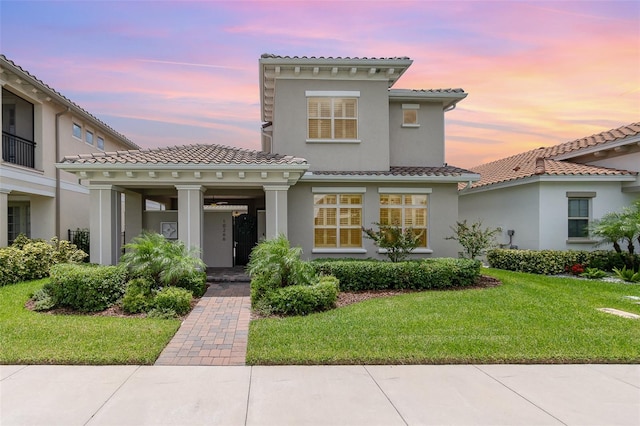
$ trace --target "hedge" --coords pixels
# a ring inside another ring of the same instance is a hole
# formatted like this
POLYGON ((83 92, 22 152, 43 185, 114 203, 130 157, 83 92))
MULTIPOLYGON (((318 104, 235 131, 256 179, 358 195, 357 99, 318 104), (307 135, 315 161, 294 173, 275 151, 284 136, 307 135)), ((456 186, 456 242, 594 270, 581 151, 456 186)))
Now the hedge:
POLYGON ((23 236, 16 239, 12 246, 0 248, 0 286, 42 278, 48 276, 51 266, 58 263, 75 262, 80 262, 88 255, 67 241, 54 238, 49 242, 42 240, 31 240, 23 236))
POLYGON ((610 271, 615 267, 619 268, 625 265, 625 260, 629 260, 638 266, 640 259, 638 255, 621 254, 611 251, 584 251, 534 250, 492 249, 487 254, 487 260, 492 268, 546 275, 564 274, 571 265, 579 264, 588 267, 610 271))
POLYGON ((360 291, 390 289, 433 289, 473 285, 480 276, 480 261, 468 259, 438 258, 434 259, 417 260, 393 263, 393 262, 369 260, 318 260, 311 262, 317 273, 334 276, 340 281, 340 291, 360 291))
POLYGON ((81 264, 59 264, 51 267, 51 280, 43 287, 51 296, 56 306, 63 306, 86 312, 101 311, 112 305, 123 296, 125 291, 127 275, 126 269, 120 266, 105 266, 81 264))
POLYGON ((306 315, 313 312, 328 310, 335 306, 339 289, 339 281, 334 277, 326 276, 320 278, 317 284, 309 285, 294 285, 280 288, 268 292, 263 303, 268 304, 270 312, 283 315, 306 315))

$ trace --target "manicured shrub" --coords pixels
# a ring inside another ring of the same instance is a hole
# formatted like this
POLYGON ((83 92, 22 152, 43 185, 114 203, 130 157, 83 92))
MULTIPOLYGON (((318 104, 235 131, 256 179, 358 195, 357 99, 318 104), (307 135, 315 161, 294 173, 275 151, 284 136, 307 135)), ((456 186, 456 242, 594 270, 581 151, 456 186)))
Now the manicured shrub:
POLYGON ((279 288, 270 292, 266 297, 271 312, 283 315, 306 315, 313 312, 323 311, 334 307, 337 297, 339 291, 338 286, 338 280, 334 277, 321 277, 318 283, 311 285, 296 285, 279 288))
POLYGON ((156 294, 153 300, 153 305, 156 310, 165 312, 172 311, 179 315, 183 315, 189 312, 191 308, 190 304, 192 299, 192 292, 183 288, 171 287, 165 287, 156 294))
POLYGON ((584 272, 580 274, 580 277, 591 279, 598 279, 603 278, 608 275, 607 274, 607 273, 597 268, 588 268, 590 267, 586 268, 584 272))
POLYGON ((175 284, 176 288, 177 287, 183 288, 192 292, 194 297, 201 297, 205 293, 206 289, 206 281, 207 277, 206 272, 194 270, 189 273, 182 276, 175 284))
POLYGON ((48 276, 51 266, 59 263, 80 262, 86 257, 85 253, 67 241, 60 241, 55 237, 49 242, 42 240, 31 240, 21 235, 14 242, 11 247, 0 248, 0 286, 25 281, 42 278, 48 276))
POLYGON ((36 311, 44 311, 49 310, 55 307, 55 302, 52 296, 48 290, 44 288, 41 288, 32 295, 31 299, 34 303, 33 309, 36 311))
POLYGON ((59 264, 51 267, 51 280, 45 286, 46 290, 51 294, 56 306, 63 306, 86 312, 103 310, 114 304, 125 292, 127 274, 125 269, 121 267, 78 264, 59 264))
POLYGON ((492 249, 487 254, 487 259, 491 267, 501 269, 547 275, 563 274, 570 271, 571 267, 578 264, 584 267, 596 268, 608 271, 625 266, 626 262, 631 255, 631 264, 639 264, 640 256, 636 255, 620 254, 613 251, 584 251, 536 250, 522 250, 492 249))
POLYGON ((467 259, 459 259, 440 258, 432 259, 398 262, 384 262, 367 260, 357 261, 352 260, 336 261, 314 261, 310 263, 318 274, 334 275, 340 281, 340 291, 359 291, 389 289, 426 289, 473 285, 479 277, 481 263, 475 260, 467 259))
POLYGON ((149 278, 135 278, 127 283, 125 292, 122 301, 122 308, 125 312, 133 314, 146 312, 153 307, 153 293, 151 288, 153 283, 149 278))
POLYGON ((281 235, 273 239, 262 241, 252 250, 247 270, 251 278, 251 298, 252 304, 256 304, 268 293, 273 290, 294 285, 308 285, 316 281, 315 272, 308 262, 304 262, 300 259, 302 252, 299 247, 291 248, 285 236, 281 235))

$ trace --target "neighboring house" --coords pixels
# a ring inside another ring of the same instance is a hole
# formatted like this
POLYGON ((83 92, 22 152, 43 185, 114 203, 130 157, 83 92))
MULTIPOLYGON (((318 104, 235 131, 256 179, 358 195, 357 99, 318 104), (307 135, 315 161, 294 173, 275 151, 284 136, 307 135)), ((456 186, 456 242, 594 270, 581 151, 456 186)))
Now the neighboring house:
POLYGON ((459 206, 460 220, 482 221, 485 226, 502 228, 501 242, 505 247, 516 246, 521 249, 593 250, 597 242, 588 236, 587 228, 592 221, 610 212, 619 211, 640 197, 640 123, 633 123, 622 127, 547 148, 540 148, 472 168, 482 179, 470 185, 461 186, 459 206))
POLYGON ((227 266, 246 263, 251 249, 259 239, 285 233, 293 245, 301 246, 307 258, 334 256, 361 257, 383 257, 371 241, 363 238, 362 226, 369 227, 378 222, 410 227, 421 234, 418 256, 457 256, 457 243, 445 239, 458 217, 458 183, 476 181, 479 175, 445 164, 444 114, 467 96, 461 89, 427 90, 403 90, 391 88, 413 62, 408 58, 327 58, 263 55, 259 61, 262 125, 262 152, 215 145, 197 145, 68 156, 58 165, 61 169, 74 173, 88 185, 91 196, 91 261, 105 264, 116 262, 120 248, 118 236, 124 226, 128 238, 147 228, 203 249, 203 258, 209 266, 227 266), (121 193, 125 194, 124 225, 120 223, 120 205, 117 201, 121 193), (148 199, 165 206, 164 210, 145 209, 148 199))
POLYGON ((79 183, 75 175, 60 170, 55 167, 56 161, 66 155, 138 148, 135 144, 5 57, 0 54, 0 77, 2 108, 2 157, 0 163, 0 247, 6 246, 21 233, 33 238, 48 239, 56 235, 66 240, 68 229, 88 228, 90 219, 88 210, 89 190, 79 183))

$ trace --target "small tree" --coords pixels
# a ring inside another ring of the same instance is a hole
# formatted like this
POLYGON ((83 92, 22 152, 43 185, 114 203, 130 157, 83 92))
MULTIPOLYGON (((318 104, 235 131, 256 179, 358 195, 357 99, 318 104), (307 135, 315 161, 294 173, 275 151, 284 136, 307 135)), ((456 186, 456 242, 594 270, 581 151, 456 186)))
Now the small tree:
POLYGON ((495 246, 495 235, 501 231, 501 229, 482 228, 482 223, 478 222, 468 225, 466 220, 460 222, 456 222, 456 226, 451 228, 454 232, 453 236, 446 237, 445 239, 458 241, 464 250, 464 256, 473 259, 483 254, 489 249, 495 246))
POLYGON ((601 219, 593 221, 589 228, 590 234, 600 239, 597 245, 608 244, 612 244, 615 251, 623 258, 629 269, 634 269, 633 255, 635 251, 634 242, 637 240, 640 245, 640 198, 632 203, 632 207, 625 207, 622 212, 611 212, 604 215, 601 219), (622 246, 626 246, 627 253, 623 252, 622 246))
POLYGON ((411 228, 406 228, 403 232, 402 227, 390 225, 385 225, 378 223, 373 223, 379 228, 378 230, 362 228, 366 238, 373 240, 374 244, 380 248, 385 249, 388 258, 393 262, 399 262, 405 260, 413 250, 419 246, 422 233, 417 233, 411 228))

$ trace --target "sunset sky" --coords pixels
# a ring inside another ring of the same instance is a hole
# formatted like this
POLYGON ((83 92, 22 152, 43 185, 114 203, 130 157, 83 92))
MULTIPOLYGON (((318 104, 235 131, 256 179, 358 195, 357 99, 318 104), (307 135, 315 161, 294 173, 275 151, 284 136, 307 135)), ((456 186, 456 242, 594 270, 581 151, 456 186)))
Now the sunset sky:
POLYGON ((314 1, 54 1, 0 1, 0 52, 144 148, 190 143, 212 143, 260 149, 258 59, 262 53, 305 56, 410 57, 415 62, 394 87, 418 89, 461 87, 470 95, 446 116, 446 162, 466 168, 534 148, 554 145, 640 120, 640 1, 314 1))

